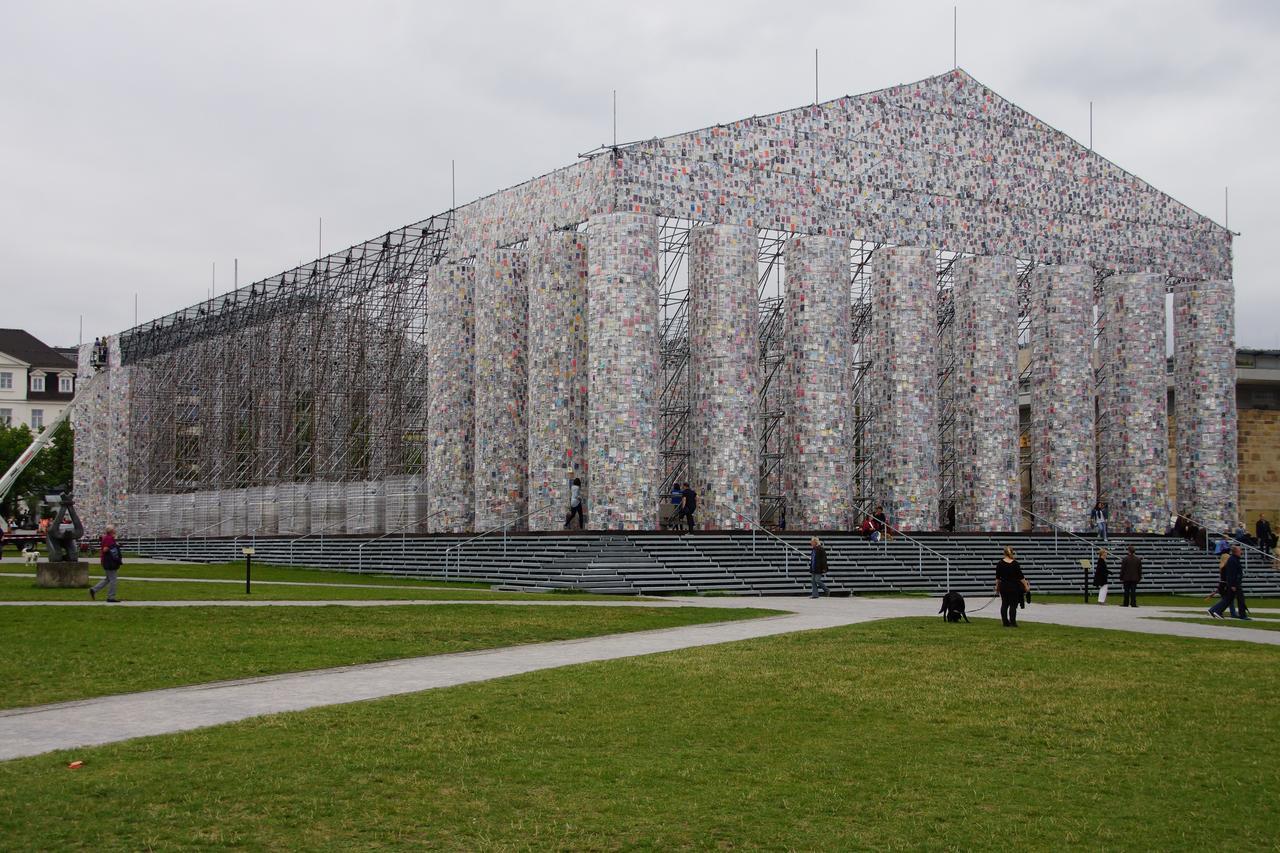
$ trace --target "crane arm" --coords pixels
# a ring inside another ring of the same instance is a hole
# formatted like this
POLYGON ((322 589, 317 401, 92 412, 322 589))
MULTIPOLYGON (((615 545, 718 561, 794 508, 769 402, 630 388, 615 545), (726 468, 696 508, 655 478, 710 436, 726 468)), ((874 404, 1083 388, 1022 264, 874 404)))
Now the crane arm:
MULTIPOLYGON (((17 480, 39 452, 51 443, 53 438, 62 425, 67 422, 76 403, 74 399, 45 429, 38 433, 32 442, 9 468, 0 479, 0 501, 8 494, 17 480)), ((9 533, 7 521, 0 515, 0 532, 9 533)))

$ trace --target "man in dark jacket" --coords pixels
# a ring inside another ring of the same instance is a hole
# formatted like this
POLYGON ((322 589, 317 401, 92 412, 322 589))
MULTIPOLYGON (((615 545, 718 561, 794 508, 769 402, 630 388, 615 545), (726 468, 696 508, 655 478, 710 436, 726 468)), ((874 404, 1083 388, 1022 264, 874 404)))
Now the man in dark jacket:
POLYGON ((1234 563, 1234 569, 1228 569, 1228 573, 1233 577, 1232 585, 1234 589, 1235 599, 1235 607, 1238 618, 1245 620, 1252 619, 1248 616, 1243 586, 1244 567, 1243 560, 1243 550, 1241 546, 1237 545, 1232 548, 1229 564, 1234 563))
POLYGON ((825 575, 828 570, 825 548, 818 537, 812 537, 810 541, 811 548, 809 569, 811 577, 811 589, 810 598, 817 598, 822 594, 829 594, 829 590, 825 580, 825 575))
POLYGON ((1124 595, 1122 606, 1137 608, 1136 599, 1136 588, 1142 577, 1142 561, 1136 554, 1133 546, 1129 546, 1125 557, 1122 561, 1120 569, 1120 579, 1123 585, 1124 595))
POLYGON ((1258 545, 1266 554, 1271 555, 1273 548, 1273 536, 1272 527, 1265 517, 1260 515, 1255 526, 1255 533, 1258 545))
POLYGON ((695 520, 694 516, 697 506, 697 495, 689 483, 685 483, 682 492, 682 499, 679 510, 687 525, 687 531, 692 532, 695 527, 695 520))

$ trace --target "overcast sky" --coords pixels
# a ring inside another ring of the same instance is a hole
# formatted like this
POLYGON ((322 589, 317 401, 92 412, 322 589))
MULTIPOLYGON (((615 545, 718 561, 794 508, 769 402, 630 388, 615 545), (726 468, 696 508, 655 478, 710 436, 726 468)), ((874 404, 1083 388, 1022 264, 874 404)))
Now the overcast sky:
MULTIPOLYGON (((456 159, 459 204, 564 165, 611 138, 611 91, 618 89, 620 141, 660 136, 811 102, 814 47, 821 51, 820 96, 825 100, 931 76, 952 67, 952 2, 657 2, 227 2, 107 3, 0 0, 0 326, 25 328, 53 345, 76 343, 82 313, 86 339, 133 325, 135 292, 142 321, 207 297, 215 261, 218 291, 229 289, 236 257, 241 285, 316 257, 318 217, 324 220, 324 249, 331 252, 450 207, 450 161, 456 159)), ((1094 145, 1100 153, 1219 223, 1230 186, 1230 228, 1240 231, 1235 250, 1238 345, 1280 348, 1280 289, 1270 262, 1280 225, 1280 91, 1280 2, 972 2, 959 8, 959 63, 977 79, 1059 129, 1085 142, 1094 101, 1094 145)))

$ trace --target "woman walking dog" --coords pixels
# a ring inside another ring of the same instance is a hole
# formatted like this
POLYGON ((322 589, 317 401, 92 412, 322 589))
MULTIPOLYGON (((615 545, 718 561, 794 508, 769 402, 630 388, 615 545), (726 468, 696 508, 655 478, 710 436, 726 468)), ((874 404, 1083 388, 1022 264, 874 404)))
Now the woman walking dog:
POLYGON ((1022 603, 1029 586, 1026 581, 1020 565, 1012 548, 1006 546, 1002 558, 995 563, 996 583, 996 591, 1001 599, 1001 619, 1004 627, 1017 627, 1017 610, 1022 603))

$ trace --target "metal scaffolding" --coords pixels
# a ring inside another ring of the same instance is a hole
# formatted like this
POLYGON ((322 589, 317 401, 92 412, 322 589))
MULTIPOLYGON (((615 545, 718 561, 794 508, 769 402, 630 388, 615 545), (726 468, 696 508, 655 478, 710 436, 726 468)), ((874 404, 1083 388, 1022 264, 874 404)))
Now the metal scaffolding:
MULTIPOLYGON (((425 284, 433 268, 450 256, 453 210, 134 328, 121 336, 122 361, 136 370, 130 417, 130 491, 136 494, 179 494, 297 483, 348 483, 425 474, 428 371, 425 329, 431 309, 425 284)), ((657 496, 689 478, 689 233, 700 221, 666 216, 659 221, 659 306, 661 324, 660 425, 661 481, 654 484, 657 496)), ((783 313, 786 285, 783 250, 792 233, 762 228, 758 236, 758 321, 760 372, 758 425, 761 522, 778 524, 787 499, 783 486, 783 313)), ((870 350, 871 258, 883 243, 852 241, 850 256, 852 366, 853 517, 869 513, 879 498, 871 492, 875 462, 866 442, 878 415, 868 403, 866 376, 876 354, 870 350)), ((958 489, 952 385, 956 367, 951 345, 953 269, 960 253, 940 252, 936 255, 939 353, 940 518, 946 519, 958 489)), ((1031 260, 1018 260, 1018 342, 1025 348, 1029 331, 1031 260)), ((1023 422, 1020 438, 1024 507, 1031 499, 1028 471, 1032 461, 1023 422)), ((1019 394, 1027 393, 1031 362, 1019 369, 1019 394)), ((1109 271, 1098 271, 1099 286, 1109 271)))
POLYGON ((130 490, 135 493, 169 494, 310 481, 359 481, 422 472, 427 370, 424 335, 427 312, 425 281, 431 269, 443 259, 453 217, 450 211, 132 329, 121 336, 122 361, 136 370, 131 416, 130 490))

